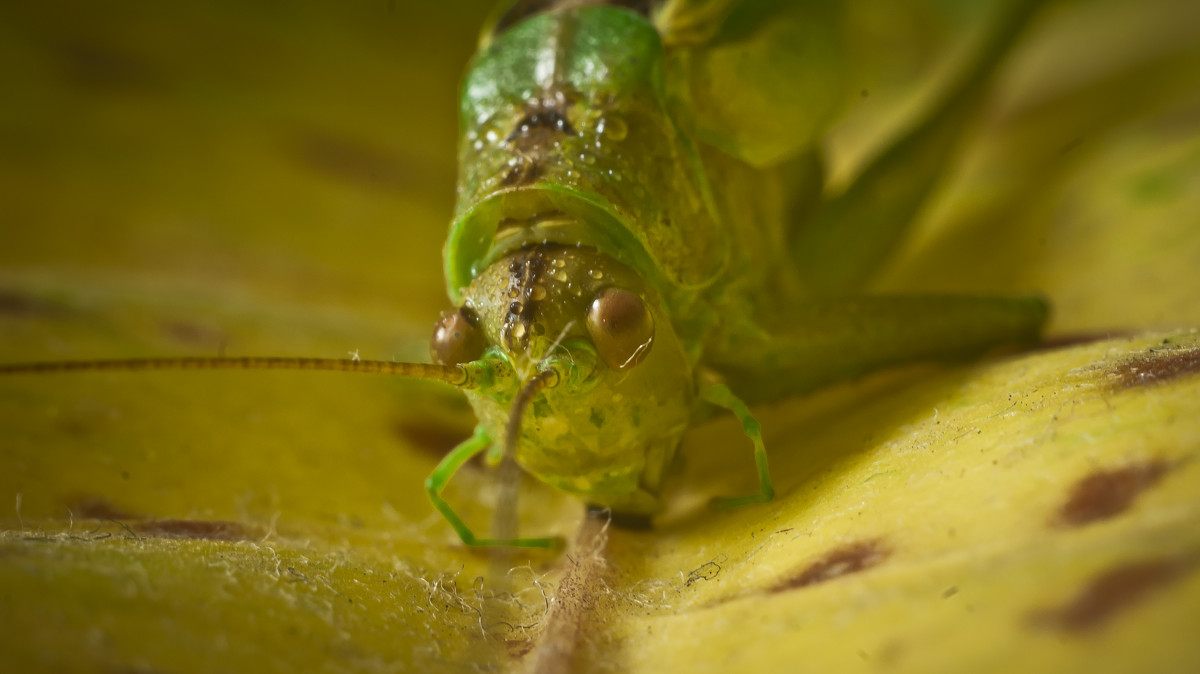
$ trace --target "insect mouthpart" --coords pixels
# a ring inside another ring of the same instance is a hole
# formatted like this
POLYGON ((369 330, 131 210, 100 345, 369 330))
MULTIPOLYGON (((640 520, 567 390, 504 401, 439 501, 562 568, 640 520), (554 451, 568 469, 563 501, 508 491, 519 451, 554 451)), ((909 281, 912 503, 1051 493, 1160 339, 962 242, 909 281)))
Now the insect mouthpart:
POLYGON ((562 386, 577 391, 593 381, 597 365, 597 356, 593 348, 574 339, 569 349, 562 349, 562 354, 556 353, 538 362, 538 370, 527 378, 512 401, 505 430, 505 440, 502 446, 495 447, 489 459, 493 462, 512 457, 519 439, 525 413, 537 396, 544 391, 562 386), (495 454, 496 449, 502 450, 502 455, 495 454))
POLYGON ((511 457, 519 437, 522 421, 525 411, 536 395, 547 389, 558 386, 561 380, 559 374, 553 369, 545 369, 532 376, 527 380, 514 400, 509 414, 504 445, 504 453, 503 458, 511 457))

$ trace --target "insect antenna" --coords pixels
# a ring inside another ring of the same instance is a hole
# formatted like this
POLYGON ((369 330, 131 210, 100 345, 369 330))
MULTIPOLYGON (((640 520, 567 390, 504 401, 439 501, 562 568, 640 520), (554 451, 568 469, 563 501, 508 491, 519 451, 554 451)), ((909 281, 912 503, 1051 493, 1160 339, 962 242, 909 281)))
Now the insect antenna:
POLYGON ((334 371, 396 375, 436 381, 466 389, 480 388, 488 383, 490 372, 486 372, 488 361, 475 361, 461 365, 451 365, 348 359, 277 357, 179 357, 163 358, 62 361, 0 364, 0 374, 45 374, 83 372, 164 370, 272 369, 283 370, 334 371))
POLYGON ((513 401, 506 428, 503 450, 499 466, 499 489, 493 524, 495 538, 503 539, 515 538, 517 515, 516 508, 518 475, 514 458, 516 444, 519 439, 523 417, 527 407, 537 395, 544 390, 558 385, 561 376, 553 369, 544 369, 529 378, 524 384, 513 401))

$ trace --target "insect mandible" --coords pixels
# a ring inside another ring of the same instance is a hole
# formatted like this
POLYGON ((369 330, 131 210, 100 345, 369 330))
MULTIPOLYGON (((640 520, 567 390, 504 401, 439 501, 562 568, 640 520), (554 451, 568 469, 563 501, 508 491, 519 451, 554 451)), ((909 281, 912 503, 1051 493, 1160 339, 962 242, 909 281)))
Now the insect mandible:
POLYGON ((659 509, 659 491, 685 433, 695 420, 719 408, 733 412, 748 437, 760 481, 756 493, 719 500, 721 508, 764 502, 773 497, 762 433, 746 405, 796 394, 900 362, 968 357, 998 345, 1033 342, 1046 316, 1045 303, 1032 297, 879 296, 860 290, 929 196, 953 145, 983 98, 991 74, 1038 5, 1028 0, 1006 3, 959 79, 923 120, 877 156, 842 194, 825 198, 819 136, 842 101, 842 95, 774 96, 754 69, 769 59, 795 55, 834 24, 834 10, 800 3, 675 0, 664 2, 513 2, 488 25, 461 89, 458 201, 444 252, 447 288, 454 307, 437 322, 431 344, 432 364, 281 358, 198 358, 7 365, 0 372, 173 368, 262 367, 384 372, 440 381, 464 390, 479 420, 475 434, 447 455, 425 483, 432 502, 467 545, 552 546, 554 538, 477 537, 441 495, 449 479, 468 459, 486 450, 493 463, 511 459, 534 476, 593 505, 638 518, 659 509), (734 86, 751 88, 746 96, 731 96, 734 86))

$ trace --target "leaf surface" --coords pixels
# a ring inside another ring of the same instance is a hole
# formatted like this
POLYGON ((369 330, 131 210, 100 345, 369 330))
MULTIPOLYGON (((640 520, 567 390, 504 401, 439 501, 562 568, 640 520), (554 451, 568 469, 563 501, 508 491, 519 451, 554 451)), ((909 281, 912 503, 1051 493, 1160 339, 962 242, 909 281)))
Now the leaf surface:
MULTIPOLYGON (((1190 626, 1199 623, 1200 385, 1200 153, 1194 7, 1166 0, 1154 7, 1115 1, 1052 4, 1010 63, 998 94, 906 246, 877 281, 879 291, 1044 291, 1055 308, 1051 338, 1111 337, 948 368, 908 367, 759 410, 779 495, 771 504, 714 514, 707 499, 754 490, 749 444, 730 420, 716 420, 688 436, 667 511, 649 532, 609 529, 602 563, 587 566, 587 555, 515 557, 499 575, 486 555, 462 548, 427 502, 421 484, 442 453, 470 431, 471 415, 460 399, 437 388, 364 376, 304 373, 118 373, 0 378, 0 498, 12 505, 0 518, 0 669, 7 671, 456 671, 534 663, 556 643, 585 671, 809 671, 1195 671, 1200 665, 1190 626), (582 580, 557 586, 573 568, 582 580)), ((419 359, 444 297, 438 256, 453 198, 457 81, 489 2, 447 5, 257 7, 235 2, 201 8, 6 7, 0 11, 0 68, 14 101, 1 107, 0 355, 6 361, 221 353, 419 359)), ((847 175, 921 104, 901 105, 862 97, 832 129, 833 176, 847 175)), ((523 531, 570 533, 582 515, 574 500, 530 481, 522 486, 523 531)), ((467 466, 446 495, 477 528, 489 523, 495 486, 483 467, 467 466)))

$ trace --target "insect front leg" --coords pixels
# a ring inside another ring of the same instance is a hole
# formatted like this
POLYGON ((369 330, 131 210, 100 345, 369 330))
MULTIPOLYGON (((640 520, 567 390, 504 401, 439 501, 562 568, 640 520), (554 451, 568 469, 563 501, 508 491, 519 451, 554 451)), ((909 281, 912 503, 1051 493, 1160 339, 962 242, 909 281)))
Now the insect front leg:
POLYGON ((979 48, 973 62, 964 69, 939 106, 872 161, 844 192, 822 204, 811 218, 799 222, 791 240, 792 254, 807 283, 817 290, 836 295, 853 292, 867 282, 901 240, 904 232, 936 187, 961 138, 987 97, 995 71, 1041 2, 1037 0, 1013 0, 993 22, 994 26, 979 48))
POLYGON ((760 425, 752 415, 745 403, 740 399, 724 384, 704 386, 699 393, 703 400, 732 412, 742 426, 743 431, 752 442, 754 447, 754 455, 759 481, 760 493, 739 497, 715 499, 714 506, 720 509, 730 509, 746 505, 767 502, 774 498, 774 489, 769 476, 768 459, 762 437, 760 425))
POLYGON ((470 459, 486 449, 493 443, 482 426, 477 426, 472 437, 462 442, 447 454, 425 481, 425 487, 433 505, 454 529, 464 544, 469 546, 500 547, 552 548, 561 546, 562 540, 553 537, 539 538, 492 539, 478 539, 465 523, 442 497, 441 493, 455 473, 470 459))

